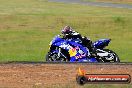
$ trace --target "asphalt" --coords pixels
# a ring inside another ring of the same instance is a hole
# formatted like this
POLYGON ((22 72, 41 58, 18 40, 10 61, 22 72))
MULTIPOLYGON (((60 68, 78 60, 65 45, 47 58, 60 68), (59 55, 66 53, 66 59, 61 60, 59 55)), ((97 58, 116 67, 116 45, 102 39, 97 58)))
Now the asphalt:
POLYGON ((88 2, 80 0, 49 0, 47 1, 54 2, 60 2, 65 3, 78 4, 86 5, 93 6, 106 7, 120 8, 123 8, 132 9, 132 5, 130 4, 117 4, 111 3, 97 2, 88 2))

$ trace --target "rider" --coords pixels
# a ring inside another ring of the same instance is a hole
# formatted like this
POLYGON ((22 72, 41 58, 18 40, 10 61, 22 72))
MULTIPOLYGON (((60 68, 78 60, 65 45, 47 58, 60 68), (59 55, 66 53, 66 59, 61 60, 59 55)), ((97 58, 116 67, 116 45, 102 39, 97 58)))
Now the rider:
POLYGON ((63 34, 63 38, 66 39, 80 39, 81 40, 83 45, 88 48, 90 52, 95 52, 95 50, 92 44, 92 41, 86 37, 85 36, 83 37, 82 38, 81 34, 77 33, 79 32, 73 31, 73 30, 70 26, 66 26, 62 29, 61 33, 63 34))

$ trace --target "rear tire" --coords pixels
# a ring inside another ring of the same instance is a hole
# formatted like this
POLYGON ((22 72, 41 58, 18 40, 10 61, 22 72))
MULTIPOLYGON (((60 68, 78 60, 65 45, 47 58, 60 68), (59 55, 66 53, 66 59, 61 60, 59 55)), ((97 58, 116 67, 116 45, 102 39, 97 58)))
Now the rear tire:
MULTIPOLYGON (((118 62, 116 63, 120 62, 119 56, 113 51, 108 49, 104 49, 104 51, 108 52, 109 54, 110 52, 113 57, 113 61, 112 59, 113 62, 118 62)), ((110 60, 106 60, 105 62, 112 62, 110 60)))

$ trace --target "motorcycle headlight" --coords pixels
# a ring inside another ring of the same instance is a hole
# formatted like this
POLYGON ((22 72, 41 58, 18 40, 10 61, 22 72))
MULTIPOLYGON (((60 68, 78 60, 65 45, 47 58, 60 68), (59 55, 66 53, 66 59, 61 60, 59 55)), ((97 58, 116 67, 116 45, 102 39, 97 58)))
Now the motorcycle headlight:
POLYGON ((49 50, 51 46, 52 45, 49 45, 49 50))
POLYGON ((52 44, 52 40, 49 45, 49 50, 52 44))
POLYGON ((51 46, 52 44, 52 40, 49 45, 51 46))

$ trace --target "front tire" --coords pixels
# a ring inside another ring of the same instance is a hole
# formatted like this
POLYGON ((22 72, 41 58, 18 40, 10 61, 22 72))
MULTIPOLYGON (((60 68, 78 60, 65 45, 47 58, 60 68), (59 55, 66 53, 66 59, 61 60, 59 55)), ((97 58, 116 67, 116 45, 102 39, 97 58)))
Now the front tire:
POLYGON ((47 55, 46 53, 46 61, 49 62, 64 62, 68 61, 67 58, 65 58, 62 56, 58 58, 58 53, 51 53, 49 51, 47 55))
POLYGON ((51 54, 47 53, 45 57, 47 62, 50 62, 51 60, 49 55, 51 54))

